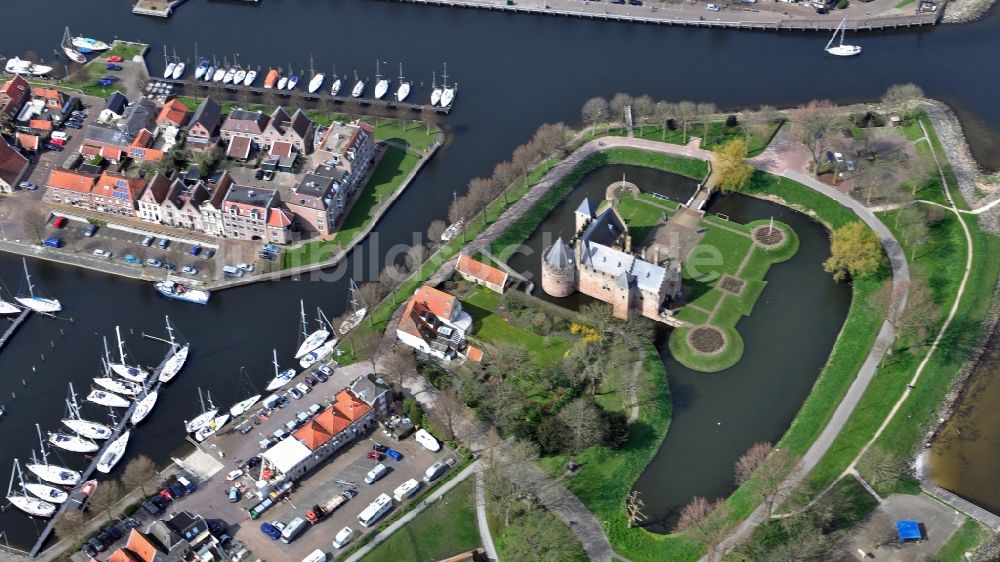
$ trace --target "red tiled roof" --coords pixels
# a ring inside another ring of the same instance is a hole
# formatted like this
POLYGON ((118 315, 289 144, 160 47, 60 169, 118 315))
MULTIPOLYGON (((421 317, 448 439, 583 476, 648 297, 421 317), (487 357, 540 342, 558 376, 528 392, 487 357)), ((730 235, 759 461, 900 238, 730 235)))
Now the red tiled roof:
POLYGON ((270 209, 267 223, 269 227, 286 228, 292 224, 292 217, 289 213, 281 209, 270 209))
POLYGON ((51 121, 44 119, 33 119, 29 121, 29 127, 33 129, 44 130, 52 130, 52 125, 51 121))
POLYGON ((285 158, 290 156, 292 151, 293 144, 289 142, 281 141, 277 141, 273 143, 269 154, 274 155, 285 158))
POLYGON ((466 255, 460 255, 456 268, 459 273, 463 273, 490 284, 503 287, 506 282, 508 275, 506 272, 473 259, 466 255))
POLYGON ((80 151, 82 155, 89 156, 96 156, 101 154, 101 148, 96 146, 90 145, 83 145, 80 151))
POLYGON ((188 108, 176 98, 175 98, 165 103, 156 120, 157 124, 168 122, 178 126, 184 123, 188 113, 188 108))
POLYGON ((33 95, 37 97, 49 99, 61 99, 62 95, 59 91, 51 88, 47 88, 39 86, 33 89, 33 95))
POLYGON ((13 147, 8 144, 6 140, 0 137, 0 179, 9 184, 13 184, 28 165, 28 160, 13 147))
POLYGON ((251 140, 249 137, 237 136, 232 137, 227 151, 226 156, 231 158, 246 159, 249 155, 251 144, 251 140))
POLYGON ((333 405, 318 414, 314 421, 318 424, 332 436, 337 435, 350 426, 351 420, 349 419, 333 405))
POLYGON ((136 136, 131 145, 131 146, 142 147, 149 147, 152 143, 154 139, 153 135, 150 131, 146 129, 142 129, 136 136))
POLYGON ((17 143, 23 148, 29 150, 37 150, 40 140, 38 136, 32 134, 17 132, 17 143))
POLYGON ((293 436, 298 439, 308 448, 314 451, 321 446, 332 439, 334 437, 320 424, 314 420, 294 432, 293 436))
POLYGON ((469 346, 466 354, 468 358, 472 360, 477 362, 481 362, 483 356, 483 352, 479 349, 473 346, 469 346))
POLYGON ((51 172, 46 184, 47 187, 51 187, 83 193, 91 193, 96 178, 94 176, 60 169, 55 169, 51 172))
POLYGON ((150 540, 146 535, 132 528, 125 547, 139 559, 143 562, 153 562, 157 554, 162 554, 150 540))
POLYGON ((450 319, 456 307, 457 298, 449 294, 428 285, 424 285, 417 290, 412 300, 424 306, 432 313, 441 318, 450 319))
POLYGON ((121 150, 117 148, 111 147, 103 147, 100 152, 101 156, 110 160, 120 160, 123 154, 121 150))
POLYGON ((369 123, 362 121, 358 120, 354 122, 354 123, 367 133, 372 134, 374 131, 374 127, 369 123))
POLYGON ((352 392, 346 389, 341 391, 336 395, 334 405, 331 407, 335 408, 345 416, 352 422, 356 421, 371 411, 371 407, 359 398, 352 392))
POLYGON ((145 179, 140 178, 130 179, 124 176, 110 172, 105 172, 99 178, 93 190, 95 196, 110 198, 115 198, 115 193, 124 193, 127 201, 135 201, 139 196, 146 183, 145 179))

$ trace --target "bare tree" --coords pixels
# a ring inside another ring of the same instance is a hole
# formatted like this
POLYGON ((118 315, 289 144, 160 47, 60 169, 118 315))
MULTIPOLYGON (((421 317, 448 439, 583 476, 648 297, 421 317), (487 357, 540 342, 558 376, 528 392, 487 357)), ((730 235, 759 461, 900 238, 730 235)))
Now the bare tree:
POLYGON ((912 83, 896 84, 889 87, 883 95, 881 100, 883 105, 888 109, 892 111, 899 111, 905 114, 915 102, 925 97, 923 90, 918 86, 912 83))
POLYGON ((577 398, 567 404, 557 413, 557 418, 567 427, 566 444, 566 449, 573 455, 579 454, 591 446, 598 444, 602 441, 605 430, 601 415, 597 408, 591 400, 584 398, 577 398))
POLYGON ((676 113, 676 118, 681 121, 683 132, 683 142, 685 145, 688 141, 688 130, 692 120, 696 118, 697 114, 697 105, 689 100, 685 100, 678 103, 675 109, 676 113))
POLYGON ((743 126, 748 155, 751 151, 752 139, 755 137, 766 143, 770 137, 772 129, 780 117, 780 115, 774 107, 767 105, 762 105, 755 111, 748 111, 744 113, 743 120, 743 126))
POLYGON ((620 92, 615 94, 609 103, 609 110, 611 121, 615 122, 619 121, 624 122, 625 108, 631 105, 633 100, 629 94, 620 92))
POLYGON ((504 515, 504 525, 509 527, 511 520, 511 515, 521 502, 526 493, 515 479, 508 478, 495 469, 490 469, 485 472, 484 483, 484 490, 490 500, 504 515))
POLYGON ((433 408, 431 412, 434 419, 440 424, 440 428, 446 432, 446 439, 454 439, 458 438, 458 431, 460 423, 465 414, 465 405, 459 397, 453 388, 448 388, 439 392, 435 399, 433 408))
POLYGON ((474 199, 467 195, 456 198, 449 207, 448 216, 449 220, 453 223, 470 218, 477 212, 479 207, 474 199))
POLYGON ((360 299, 364 302, 366 306, 371 307, 380 302, 385 294, 386 294, 385 289, 378 281, 373 281, 362 284, 358 288, 357 293, 360 299))
POLYGON ((145 486, 151 483, 156 479, 157 473, 155 463, 148 457, 144 455, 140 455, 127 463, 123 472, 122 479, 127 489, 131 490, 139 487, 144 497, 146 494, 146 490, 145 486))
POLYGON ((504 197, 504 205, 508 204, 507 197, 507 189, 519 176, 518 168, 511 161, 502 161, 495 166, 493 173, 493 178, 497 183, 501 192, 504 197))
POLYGON ((54 524, 54 531, 58 538, 73 543, 80 538, 84 534, 85 528, 82 512, 76 509, 66 509, 59 515, 54 524))
POLYGON ((359 359, 369 361, 372 368, 372 374, 377 374, 377 368, 376 361, 378 352, 381 342, 381 336, 376 330, 364 330, 356 329, 351 337, 351 348, 355 356, 359 359))
POLYGON ((753 489, 760 498, 766 509, 766 517, 770 518, 774 505, 785 490, 785 479, 795 466, 795 459, 784 449, 773 449, 769 443, 758 442, 753 445, 737 462, 735 468, 735 480, 738 485, 742 485, 752 478, 754 482, 753 489))
POLYGON ((413 352, 407 348, 402 346, 398 346, 394 353, 386 357, 383 363, 383 374, 389 382, 397 391, 401 389, 405 380, 416 373, 416 361, 413 352))
POLYGON ((772 445, 767 442, 756 442, 737 460, 735 467, 735 484, 741 485, 748 481, 760 465, 765 461, 772 450, 772 445))
POLYGON ((828 141, 827 137, 833 132, 837 118, 836 113, 836 107, 828 100, 817 101, 813 100, 807 104, 803 105, 792 111, 792 124, 791 131, 793 136, 809 150, 813 161, 813 173, 817 174, 820 164, 820 158, 823 148, 828 141))
POLYGON ((405 266, 408 271, 416 271, 426 260, 429 254, 428 249, 422 244, 417 243, 409 248, 406 252, 404 259, 405 266))
POLYGON ((638 490, 633 490, 626 499, 627 528, 631 528, 638 522, 646 518, 646 515, 641 511, 645 504, 640 497, 638 490))
POLYGON ((370 106, 369 111, 370 115, 375 118, 375 126, 377 129, 380 125, 380 121, 388 116, 388 112, 387 107, 380 103, 376 102, 370 106))
POLYGON ((45 228, 48 221, 49 212, 39 207, 26 207, 23 214, 23 221, 26 226, 35 234, 40 243, 44 237, 45 228))
POLYGON ((594 97, 585 102, 581 110, 582 118, 584 123, 592 128, 592 136, 594 135, 598 124, 607 120, 609 108, 608 103, 604 98, 598 97, 594 97))
POLYGON ((114 506, 123 495, 122 484, 117 480, 110 480, 101 483, 94 491, 89 501, 89 505, 98 511, 104 512, 109 520, 113 519, 112 510, 114 506))
POLYGON ((715 549, 729 532, 734 523, 731 519, 732 509, 729 504, 720 499, 710 503, 702 497, 696 497, 683 509, 676 528, 677 531, 683 531, 686 537, 706 547, 708 560, 714 560, 715 549))
POLYGON ((437 244, 441 242, 441 237, 447 228, 447 226, 445 222, 441 220, 434 220, 428 227, 427 232, 427 236, 431 244, 437 244))
POLYGON ((426 133, 429 135, 433 127, 435 127, 438 121, 438 113, 433 107, 428 105, 423 107, 420 114, 420 119, 426 124, 426 133))
POLYGON ((531 170, 531 168, 540 157, 540 151, 538 145, 532 141, 516 148, 513 152, 511 161, 521 172, 525 179, 525 183, 527 183, 527 177, 531 170))
POLYGON ((661 127, 661 139, 665 139, 671 121, 674 119, 678 112, 678 108, 677 104, 664 101, 656 102, 655 111, 656 118, 661 127))
POLYGON ((396 290, 399 286, 406 278, 408 274, 408 270, 403 266, 395 264, 388 264, 380 273, 377 281, 387 294, 394 307, 397 303, 397 299, 396 290))
POLYGON ((896 327, 901 340, 908 341, 913 345, 922 346, 928 342, 929 335, 940 317, 940 313, 936 303, 926 284, 919 280, 910 280, 906 305, 902 313, 896 320, 896 327))
POLYGON ((707 143, 711 140, 708 139, 709 127, 711 123, 711 119, 718 111, 717 106, 713 103, 698 103, 696 107, 698 118, 702 123, 703 129, 702 140, 707 143))
POLYGON ((537 145, 543 158, 548 158, 554 155, 558 150, 564 146, 569 139, 570 131, 562 122, 553 124, 544 124, 539 127, 533 138, 533 143, 537 145))
POLYGON ((882 490, 891 489, 903 475, 907 474, 907 461, 903 458, 888 451, 879 445, 871 447, 859 461, 858 470, 868 483, 877 489, 882 490))
POLYGON ((613 322, 613 318, 611 306, 606 303, 598 302, 585 304, 579 312, 584 323, 589 325, 603 335, 609 330, 613 322))
POLYGON ((633 115, 639 126, 641 136, 644 131, 645 127, 651 123, 655 117, 656 113, 656 105, 652 98, 646 94, 633 100, 633 115))
POLYGON ((497 453, 498 449, 503 445, 503 441, 495 426, 490 426, 487 432, 484 450, 487 456, 489 463, 488 468, 491 469, 495 468, 496 464, 496 459, 499 455, 497 453))

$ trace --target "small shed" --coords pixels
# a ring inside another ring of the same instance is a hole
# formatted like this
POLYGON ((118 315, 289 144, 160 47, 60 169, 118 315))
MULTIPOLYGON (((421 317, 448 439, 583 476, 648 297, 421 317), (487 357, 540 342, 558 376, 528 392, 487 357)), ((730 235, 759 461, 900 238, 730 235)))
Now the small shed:
POLYGON ((923 538, 921 530, 918 522, 914 520, 900 520, 895 522, 899 539, 901 542, 914 541, 919 541, 923 538))

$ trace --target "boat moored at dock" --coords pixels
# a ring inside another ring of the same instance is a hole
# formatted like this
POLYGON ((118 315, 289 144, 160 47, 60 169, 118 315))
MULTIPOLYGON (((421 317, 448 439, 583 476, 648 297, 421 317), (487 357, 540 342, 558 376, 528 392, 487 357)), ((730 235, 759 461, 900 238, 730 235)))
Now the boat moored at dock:
POLYGON ((117 438, 109 443, 101 455, 96 466, 97 471, 105 474, 110 472, 123 456, 129 440, 131 432, 130 430, 126 430, 117 438))
POLYGON ((125 408, 129 407, 130 403, 128 400, 114 393, 94 389, 93 388, 86 398, 87 401, 104 406, 116 408, 125 408))
POLYGON ((330 356, 334 351, 339 341, 335 338, 329 341, 305 355, 300 360, 300 365, 303 369, 307 369, 330 356))
POLYGON ((134 410, 130 418, 130 422, 134 425, 136 425, 143 421, 151 412, 158 398, 158 390, 151 391, 138 401, 134 410))
POLYGON ((34 286, 27 268, 26 259, 22 259, 27 287, 29 292, 29 296, 19 296, 15 298, 21 305, 36 312, 50 314, 61 311, 62 307, 60 301, 54 299, 39 297, 34 294, 34 286))
POLYGON ((25 483, 25 490, 39 499, 56 504, 64 503, 69 498, 69 494, 65 491, 49 485, 40 483, 25 483))
POLYGON ((97 444, 92 441, 85 439, 81 437, 60 432, 49 433, 48 442, 52 445, 67 451, 81 453, 88 453, 96 451, 100 448, 97 444))
POLYGON ((84 49, 88 49, 92 51, 104 51, 109 49, 110 45, 105 42, 91 38, 80 36, 72 37, 72 45, 77 48, 84 49))
POLYGON ((204 290, 191 288, 181 283, 171 280, 164 281, 155 283, 155 287, 160 294, 168 298, 200 304, 208 304, 211 295, 210 292, 204 290))
POLYGON ((28 60, 21 59, 15 56, 7 60, 5 67, 5 72, 12 74, 25 74, 33 76, 43 76, 52 72, 53 67, 39 64, 35 64, 28 60))

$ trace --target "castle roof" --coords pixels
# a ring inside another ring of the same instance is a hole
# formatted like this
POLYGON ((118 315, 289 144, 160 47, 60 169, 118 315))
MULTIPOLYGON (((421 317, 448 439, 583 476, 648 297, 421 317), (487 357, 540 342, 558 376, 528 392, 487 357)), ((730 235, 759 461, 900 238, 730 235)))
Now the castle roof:
POLYGON ((664 267, 636 258, 629 254, 601 244, 589 244, 584 247, 581 259, 583 264, 609 276, 613 277, 620 288, 628 288, 632 283, 643 291, 658 293, 668 273, 664 267))
POLYGON ((588 218, 593 218, 594 216, 588 198, 584 198, 576 210, 574 214, 580 214, 585 216, 588 218))
POLYGON ((599 215, 591 221, 580 236, 581 240, 587 243, 595 242, 601 244, 612 246, 619 239, 622 234, 627 233, 627 227, 616 212, 612 207, 608 207, 599 215))
POLYGON ((571 255, 567 246, 560 236, 548 252, 545 257, 546 262, 553 268, 562 269, 568 267, 572 264, 572 260, 571 255))

